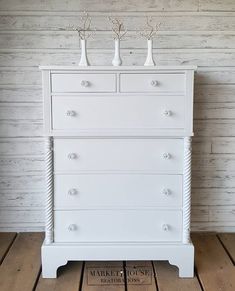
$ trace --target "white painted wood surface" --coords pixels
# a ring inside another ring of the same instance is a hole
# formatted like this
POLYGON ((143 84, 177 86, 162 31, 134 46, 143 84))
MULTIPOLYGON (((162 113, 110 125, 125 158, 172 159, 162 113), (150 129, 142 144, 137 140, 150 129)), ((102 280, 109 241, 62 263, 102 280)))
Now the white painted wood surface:
POLYGON ((120 75, 120 92, 137 93, 143 92, 150 93, 156 93, 158 94, 162 92, 166 93, 169 92, 176 94, 178 92, 184 93, 185 87, 185 74, 166 74, 162 73, 156 74, 126 74, 124 73, 120 75))
MULTIPOLYGON (((87 244, 83 255, 87 261, 90 257, 90 244, 100 247, 100 243, 111 244, 117 253, 107 258, 114 261, 117 254, 121 256, 130 248, 142 243, 148 244, 141 250, 146 254, 142 256, 147 260, 150 243, 159 244, 158 248, 167 243, 171 244, 173 251, 178 244, 184 244, 183 258, 174 261, 170 255, 166 254, 167 259, 179 267, 181 277, 193 277, 194 257, 188 254, 188 248, 192 247, 190 237, 191 199, 191 137, 193 133, 193 101, 194 71, 197 67, 171 67, 167 66, 155 68, 139 67, 96 67, 92 66, 84 68, 62 66, 54 67, 41 66, 43 77, 44 117, 45 123, 46 147, 46 217, 45 221, 46 231, 45 243, 42 249, 42 271, 45 278, 55 277, 55 269, 61 265, 61 260, 75 260, 80 258, 75 254, 71 256, 71 243, 76 243, 77 247, 82 243, 87 244), (85 122, 83 126, 87 129, 87 135, 82 135, 81 128, 71 136, 69 123, 64 129, 64 121, 59 119, 64 113, 69 118, 88 116, 89 122, 85 122), (176 105, 177 101, 184 111, 184 129, 179 135, 179 128, 173 124, 170 128, 164 125, 165 119, 177 115, 179 109, 176 105), (128 122, 128 112, 134 109, 139 97, 143 98, 141 106, 132 119, 132 123, 128 122), (157 123, 161 130, 143 135, 146 122, 153 126, 157 123), (85 203, 74 200, 64 207, 65 196, 78 197, 86 196, 85 203), (164 202, 162 195, 171 196, 177 189, 179 204, 176 198, 172 204, 164 202), (172 185, 162 186, 159 178, 168 175, 172 185), (168 108, 162 108, 161 103, 170 96, 168 108), (104 121, 97 117, 93 120, 97 107, 99 107, 98 116, 106 116, 104 121), (158 122, 154 119, 157 113, 156 108, 163 112, 158 122), (148 96, 161 101, 159 104, 151 104, 148 96), (120 135, 117 136, 115 121, 112 117, 116 115, 120 135), (59 126, 63 131, 54 130, 56 120, 60 120, 59 126), (53 263, 49 257, 56 251, 60 260, 53 258, 53 263), (82 99, 92 101, 82 108, 82 99), (107 94, 110 87, 116 88, 115 92, 107 94), (125 114, 127 118, 123 124, 119 121, 125 114), (102 130, 111 124, 108 134, 102 130), (67 180, 71 186, 62 179, 66 176, 73 179, 67 180), (82 177, 84 177, 83 188, 88 189, 85 194, 82 188, 82 177), (141 196, 142 203, 138 205, 138 196, 141 196), (130 203, 131 198, 136 201, 137 205, 130 203), (133 177, 138 177, 140 182, 139 187, 137 181, 133 177), (161 174, 153 180, 153 174, 161 174), (64 104, 58 103, 62 96, 64 104), (142 132, 135 126, 138 122, 142 132), (66 102, 73 108, 66 108, 66 102), (62 182, 62 188, 58 184, 58 180, 62 182), (149 198, 144 200, 146 195, 150 196, 150 205, 149 198), (53 138, 53 156, 51 140, 53 138), (54 177, 57 182, 54 189, 54 177), (118 188, 114 180, 118 179, 118 188), (116 99, 116 104, 109 102, 116 99), (154 110, 152 115, 149 106, 154 110), (116 195, 112 193, 116 187, 116 195), (103 190, 105 195, 99 195, 103 190), (114 203, 119 197, 119 203, 114 203), (125 103, 118 104, 124 99, 125 103), (56 204, 53 202, 56 195, 56 204)), ((141 256, 137 252, 132 258, 138 260, 141 256)), ((162 259, 162 254, 155 254, 156 259, 162 259)))
MULTIPOLYGON (((146 131, 146 133, 150 130, 164 129, 165 128, 171 129, 175 128, 183 130, 189 127, 192 121, 188 122, 185 117, 185 96, 159 96, 156 99, 156 95, 143 95, 113 96, 101 94, 100 96, 91 96, 89 93, 89 96, 58 96, 52 97, 53 117, 53 129, 55 130, 67 132, 67 130, 72 131, 72 130, 80 132, 83 130, 99 129, 106 130, 129 129, 136 130, 141 129, 146 131)), ((1 117, 1 108, 0 110, 0 119, 1 117)), ((231 110, 227 110, 232 114, 231 110)))
POLYGON ((44 174, 43 169, 44 149, 41 137, 43 133, 41 83, 41 76, 37 65, 78 65, 80 52, 77 35, 65 30, 71 24, 77 24, 77 19, 84 9, 90 10, 96 27, 100 30, 95 38, 89 44, 89 60, 95 65, 110 65, 113 55, 112 41, 107 16, 111 14, 121 16, 131 33, 121 45, 123 65, 143 65, 146 55, 145 42, 137 39, 130 39, 131 35, 135 35, 135 31, 144 25, 146 12, 161 23, 159 38, 154 41, 154 52, 157 65, 199 65, 195 87, 195 122, 194 127, 192 175, 193 180, 192 203, 192 230, 204 230, 235 231, 235 176, 234 167, 235 145, 235 96, 235 48, 234 44, 235 14, 235 5, 233 0, 167 1, 158 0, 152 1, 83 1, 44 1, 2 0, 0 15, 0 100, 1 104, 0 125, 0 192, 0 230, 43 230, 44 218, 44 174), (101 40, 105 35, 105 41, 101 40))
MULTIPOLYGON (((178 210, 147 210, 111 210, 61 211, 54 211, 54 242, 57 243, 65 242, 69 243, 78 242, 90 242, 94 244, 98 242, 102 242, 106 243, 113 242, 130 242, 134 243, 149 242, 147 243, 156 242, 163 244, 166 242, 182 242, 182 211, 178 210), (164 226, 169 227, 169 231, 165 230, 164 226)), ((142 249, 144 253, 147 249, 142 249)))
POLYGON ((54 173, 99 172, 105 172, 109 173, 116 172, 130 172, 135 173, 142 172, 146 173, 177 174, 183 174, 183 139, 159 139, 161 138, 149 139, 136 138, 128 139, 115 139, 111 138, 105 139, 61 139, 54 139, 54 173), (169 155, 169 157, 165 157, 165 155, 169 155))
POLYGON ((51 79, 52 93, 70 93, 75 92, 80 93, 80 92, 84 93, 101 92, 116 92, 116 78, 115 74, 99 74, 101 75, 93 74, 82 74, 76 73, 71 75, 69 74, 62 74, 64 73, 59 74, 55 73, 56 74, 52 74, 51 79))
POLYGON ((97 209, 144 208, 160 207, 177 208, 182 207, 182 176, 180 175, 132 174, 86 174, 60 175, 56 174, 54 181, 54 210, 71 209, 97 209))

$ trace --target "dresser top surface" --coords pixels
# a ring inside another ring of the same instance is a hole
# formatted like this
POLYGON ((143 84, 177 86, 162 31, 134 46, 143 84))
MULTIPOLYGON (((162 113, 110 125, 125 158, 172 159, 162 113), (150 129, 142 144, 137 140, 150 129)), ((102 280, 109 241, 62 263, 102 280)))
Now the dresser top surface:
POLYGON ((144 66, 116 66, 118 67, 112 66, 89 66, 85 67, 79 66, 39 66, 40 71, 41 70, 50 70, 59 71, 63 70, 72 71, 151 71, 149 72, 156 71, 181 71, 191 70, 195 71, 197 70, 197 66, 154 66, 150 67, 144 66))

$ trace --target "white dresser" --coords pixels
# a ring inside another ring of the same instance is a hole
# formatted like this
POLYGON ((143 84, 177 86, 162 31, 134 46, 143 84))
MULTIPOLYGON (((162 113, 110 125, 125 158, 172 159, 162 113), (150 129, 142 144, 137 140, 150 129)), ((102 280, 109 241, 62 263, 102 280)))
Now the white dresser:
POLYGON ((179 267, 179 277, 193 277, 194 248, 190 240, 191 147, 191 137, 193 133, 193 87, 195 67, 52 67, 41 67, 43 76, 44 113, 46 145, 46 235, 42 250, 42 269, 44 278, 54 278, 58 267, 65 264, 70 260, 166 260, 179 267))

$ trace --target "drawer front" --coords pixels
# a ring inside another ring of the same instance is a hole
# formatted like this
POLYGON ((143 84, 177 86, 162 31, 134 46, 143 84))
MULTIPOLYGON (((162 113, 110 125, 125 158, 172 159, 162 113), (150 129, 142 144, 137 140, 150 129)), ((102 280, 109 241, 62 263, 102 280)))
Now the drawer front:
POLYGON ((185 115, 184 96, 122 96, 76 96, 72 97, 66 96, 53 96, 52 101, 53 129, 58 130, 99 130, 113 130, 118 129, 123 131, 133 129, 177 129, 184 128, 185 124, 185 115))
POLYGON ((55 172, 67 172, 65 173, 80 171, 110 171, 129 171, 134 172, 138 171, 182 174, 183 162, 183 139, 54 139, 54 168, 55 172))
POLYGON ((55 209, 90 209, 88 208, 98 209, 103 207, 107 208, 150 207, 156 207, 160 206, 165 207, 176 207, 180 208, 182 205, 182 177, 181 175, 129 174, 81 174, 77 175, 55 175, 54 182, 54 205, 55 209))
POLYGON ((133 74, 120 74, 120 91, 123 92, 185 92, 185 75, 180 73, 170 74, 165 73, 147 74, 133 74))
POLYGON ((88 92, 116 92, 116 74, 81 74, 77 73, 71 74, 58 73, 56 74, 52 74, 51 77, 52 88, 52 92, 88 92))
POLYGON ((180 241, 181 237, 182 215, 181 211, 144 210, 83 210, 78 211, 54 211, 54 219, 55 227, 54 234, 55 242, 138 242, 163 242, 180 241))

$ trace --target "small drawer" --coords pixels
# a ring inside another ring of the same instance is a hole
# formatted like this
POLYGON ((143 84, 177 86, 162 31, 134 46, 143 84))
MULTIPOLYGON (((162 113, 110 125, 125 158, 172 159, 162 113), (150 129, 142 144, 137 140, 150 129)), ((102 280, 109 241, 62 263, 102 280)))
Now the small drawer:
POLYGON ((54 130, 68 130, 72 131, 79 130, 91 131, 95 130, 97 131, 118 130, 123 132, 131 130, 136 130, 171 129, 182 129, 186 127, 185 122, 185 97, 182 95, 174 96, 176 95, 157 96, 153 95, 122 96, 118 95, 114 96, 107 95, 99 96, 86 96, 52 96, 52 126, 54 130))
POLYGON ((106 208, 155 207, 182 207, 182 175, 131 174, 80 174, 76 175, 55 175, 54 180, 54 209, 93 209, 106 208))
POLYGON ((185 92, 185 75, 181 73, 169 74, 165 73, 145 74, 138 74, 140 73, 133 74, 120 74, 120 91, 123 92, 151 92, 149 93, 156 92, 162 93, 173 92, 185 92))
POLYGON ((144 210, 84 210, 82 211, 54 211, 54 236, 55 242, 138 242, 178 242, 182 240, 182 211, 144 210))
POLYGON ((91 74, 68 73, 56 73, 51 75, 51 82, 52 92, 56 93, 57 92, 65 92, 69 93, 76 92, 88 93, 93 92, 116 92, 116 74, 95 74, 89 73, 91 74))
POLYGON ((183 170, 183 139, 131 139, 98 139, 54 139, 54 166, 55 172, 64 172, 68 173, 89 171, 96 172, 108 172, 112 171, 117 172, 149 172, 182 174, 183 170))

